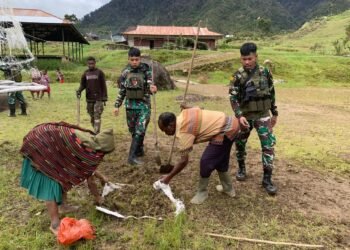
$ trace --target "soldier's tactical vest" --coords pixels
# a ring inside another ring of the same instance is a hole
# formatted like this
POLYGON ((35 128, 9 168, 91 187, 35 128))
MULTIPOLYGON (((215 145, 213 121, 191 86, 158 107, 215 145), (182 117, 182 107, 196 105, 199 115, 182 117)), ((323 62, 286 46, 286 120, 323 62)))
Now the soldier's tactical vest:
POLYGON ((268 81, 268 70, 263 67, 259 66, 259 68, 255 71, 253 76, 247 81, 249 77, 248 73, 242 68, 238 69, 241 76, 240 82, 242 91, 241 94, 242 99, 241 104, 241 109, 243 113, 252 112, 258 112, 267 111, 271 109, 271 95, 269 86, 268 81))
POLYGON ((144 86, 145 84, 144 75, 142 72, 136 73, 129 72, 126 79, 126 98, 129 99, 144 99, 145 91, 144 86))
POLYGON ((6 71, 5 72, 5 78, 9 80, 11 80, 17 82, 22 82, 22 78, 21 71, 19 69, 15 69, 13 68, 11 69, 10 69, 6 71))

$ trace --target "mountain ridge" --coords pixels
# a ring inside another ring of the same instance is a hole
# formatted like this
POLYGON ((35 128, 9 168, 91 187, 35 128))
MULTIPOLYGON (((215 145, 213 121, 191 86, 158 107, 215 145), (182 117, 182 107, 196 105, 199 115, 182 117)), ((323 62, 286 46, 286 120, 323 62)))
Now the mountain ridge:
POLYGON ((119 0, 111 0, 109 3, 83 17, 79 23, 78 28, 83 31, 91 31, 102 34, 117 33, 121 32, 131 26, 142 25, 169 25, 196 26, 200 18, 208 28, 214 31, 225 34, 244 33, 255 33, 263 30, 260 26, 259 20, 265 20, 265 30, 269 30, 273 33, 279 32, 285 30, 294 30, 310 19, 320 16, 336 14, 344 11, 350 8, 350 0, 311 0, 307 1, 299 0, 264 0, 264 2, 257 0, 213 0, 209 1, 201 0, 131 0, 127 1, 119 0))

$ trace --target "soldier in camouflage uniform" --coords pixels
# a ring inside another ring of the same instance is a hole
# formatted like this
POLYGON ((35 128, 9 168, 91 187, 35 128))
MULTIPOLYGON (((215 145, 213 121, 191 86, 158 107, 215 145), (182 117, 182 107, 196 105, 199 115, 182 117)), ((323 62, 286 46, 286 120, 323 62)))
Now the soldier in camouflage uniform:
POLYGON ((81 99, 81 93, 85 88, 86 90, 87 111, 90 116, 92 126, 94 129, 95 133, 99 133, 101 125, 101 116, 103 112, 105 103, 108 99, 107 92, 107 88, 105 79, 105 75, 102 70, 96 68, 96 61, 94 57, 89 57, 87 60, 88 69, 84 72, 81 78, 80 88, 76 92, 77 98, 81 99))
POLYGON ((257 64, 257 46, 253 43, 244 43, 240 49, 242 66, 232 77, 229 92, 231 105, 236 117, 239 119, 242 130, 242 133, 239 140, 236 141, 236 154, 239 167, 236 176, 237 181, 242 181, 246 179, 245 156, 246 158, 246 144, 249 136, 252 129, 255 128, 258 134, 260 140, 262 151, 262 161, 264 174, 262 184, 268 194, 274 195, 277 191, 277 187, 272 183, 271 178, 273 169, 274 151, 274 147, 276 140, 272 130, 277 121, 278 112, 275 103, 275 92, 271 72, 267 69, 257 64))
MULTIPOLYGON (((26 108, 26 104, 22 91, 18 91, 16 92, 12 92, 8 93, 8 102, 10 113, 9 112, 9 117, 16 117, 16 99, 20 104, 21 108, 21 112, 20 115, 27 115, 26 108)), ((6 79, 11 80, 16 82, 20 82, 22 81, 22 77, 20 68, 15 65, 9 68, 3 69, 4 73, 6 79)))
POLYGON ((144 147, 143 143, 147 127, 150 120, 151 112, 150 95, 156 92, 157 90, 156 86, 152 84, 152 70, 150 66, 144 63, 141 63, 141 53, 139 49, 135 48, 130 48, 128 55, 128 59, 129 63, 122 73, 120 79, 120 91, 115 103, 114 115, 115 113, 116 117, 119 113, 119 109, 125 99, 125 103, 128 129, 132 136, 132 142, 130 148, 128 159, 128 163, 132 165, 139 165, 143 162, 136 158, 139 157, 144 156, 144 147))

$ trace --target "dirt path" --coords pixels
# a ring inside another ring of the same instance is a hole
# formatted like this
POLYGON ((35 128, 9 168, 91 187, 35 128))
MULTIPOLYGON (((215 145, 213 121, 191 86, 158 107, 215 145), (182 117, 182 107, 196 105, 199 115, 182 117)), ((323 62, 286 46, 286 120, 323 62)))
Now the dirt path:
MULTIPOLYGON (((232 59, 236 56, 238 56, 238 54, 233 52, 225 52, 227 53, 220 52, 219 52, 207 55, 200 55, 195 57, 194 64, 194 68, 205 65, 209 63, 214 63, 226 61, 232 59)), ((191 60, 187 60, 185 61, 167 66, 166 69, 169 71, 179 70, 184 71, 188 70, 191 60)))
MULTIPOLYGON (((276 200, 282 204, 294 208, 306 215, 318 215, 333 222, 348 225, 350 234, 350 182, 349 178, 345 178, 331 174, 324 174, 308 168, 304 166, 278 158, 275 163, 276 169, 274 179, 280 189, 276 200)), ((350 112, 349 107, 342 109, 337 108, 337 112, 333 112, 335 108, 330 105, 324 106, 320 109, 317 105, 313 105, 310 103, 291 103, 291 98, 287 98, 290 91, 287 89, 279 89, 278 92, 286 98, 279 98, 278 104, 280 112, 288 115, 281 116, 280 123, 284 123, 288 126, 295 126, 295 116, 304 113, 312 113, 313 117, 321 116, 319 119, 333 119, 341 123, 350 120, 350 112), (323 117, 326 112, 327 117, 323 117)), ((256 152, 248 157, 248 170, 250 177, 246 182, 236 184, 244 190, 253 187, 260 189, 257 185, 257 181, 261 176, 261 161, 259 152, 256 152)), ((193 93, 211 97, 218 96, 223 98, 227 98, 228 87, 220 85, 209 85, 191 84, 189 88, 189 93, 193 93)), ((300 128, 300 133, 305 133, 312 132, 312 126, 305 128, 300 128)), ((185 87, 185 83, 177 82, 176 85, 181 88, 185 87)), ((337 90, 342 92, 347 91, 350 95, 350 90, 337 90)), ((329 93, 324 94, 329 96, 329 93)))

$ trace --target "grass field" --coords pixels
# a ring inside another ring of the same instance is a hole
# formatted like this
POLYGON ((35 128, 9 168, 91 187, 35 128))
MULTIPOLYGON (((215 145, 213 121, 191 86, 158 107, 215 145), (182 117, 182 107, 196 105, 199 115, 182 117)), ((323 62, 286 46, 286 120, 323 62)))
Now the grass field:
MULTIPOLYGON (((184 200, 187 206, 186 214, 174 219, 171 210, 166 213, 166 222, 138 221, 120 221, 96 212, 86 188, 80 187, 69 193, 71 202, 83 206, 79 212, 70 216, 89 219, 97 229, 97 240, 79 243, 76 249, 223 249, 231 248, 248 249, 272 249, 267 246, 212 239, 204 235, 205 232, 216 232, 255 238, 282 241, 297 241, 316 244, 320 243, 332 248, 345 247, 348 221, 336 222, 316 213, 305 214, 303 209, 291 209, 292 205, 283 201, 290 190, 281 176, 291 174, 283 170, 289 166, 298 169, 306 168, 318 171, 330 171, 349 176, 349 164, 346 159, 342 160, 332 149, 336 147, 338 153, 342 152, 346 157, 349 147, 344 124, 346 120, 336 120, 336 132, 329 134, 325 122, 329 121, 329 115, 323 119, 321 114, 313 110, 300 113, 296 111, 302 107, 314 107, 315 103, 321 103, 324 107, 337 109, 344 106, 344 112, 348 113, 346 104, 347 90, 342 93, 342 99, 329 97, 325 89, 306 90, 311 99, 304 100, 299 93, 304 89, 288 89, 282 88, 278 92, 281 102, 281 117, 276 132, 278 140, 277 155, 278 159, 277 164, 280 169, 277 176, 281 194, 276 198, 268 197, 258 186, 261 174, 259 164, 258 141, 254 135, 250 142, 250 153, 253 157, 248 164, 252 178, 247 184, 235 183, 239 196, 231 201, 215 194, 213 188, 217 178, 214 174, 210 189, 211 199, 203 206, 191 206, 188 202, 195 190, 198 173, 198 162, 203 145, 197 147, 192 156, 190 166, 174 180, 172 186, 176 195, 184 200), (322 118, 318 124, 312 125, 311 119, 314 114, 318 114, 322 118), (292 110, 285 105, 296 104, 292 110), (294 127, 293 123, 304 122, 294 127)), ((0 192, 0 228, 0 249, 38 249, 57 248, 55 241, 48 229, 49 221, 44 204, 32 199, 18 186, 21 158, 18 152, 23 136, 37 123, 63 120, 75 124, 75 99, 74 92, 78 83, 70 83, 62 85, 52 84, 52 98, 34 101, 27 96, 30 105, 28 117, 7 118, 5 112, 1 113, 1 129, 0 136, 2 156, 0 160, 0 182, 3 187, 0 192)), ((130 200, 141 205, 137 212, 142 212, 142 207, 146 207, 150 200, 150 194, 154 199, 151 183, 159 177, 152 159, 152 125, 150 125, 148 139, 149 164, 140 169, 128 167, 125 163, 128 137, 124 114, 117 118, 111 115, 113 99, 116 95, 116 88, 109 87, 110 100, 103 115, 103 127, 113 127, 116 133, 116 152, 108 156, 100 168, 112 181, 133 184, 139 183, 141 191, 127 194, 130 200)), ((158 112, 167 110, 178 112, 175 97, 181 95, 182 90, 158 93, 158 112)), ((209 100, 199 105, 209 109, 224 110, 229 113, 229 106, 225 99, 213 102, 209 100)), ((170 140, 161 136, 161 144, 165 157, 169 148, 170 140)), ((89 127, 89 120, 82 102, 82 126, 89 127)), ((159 201, 166 202, 162 196, 156 196, 159 201)), ((129 214, 134 213, 126 208, 129 214)))
POLYGON ((326 54, 334 54, 334 48, 332 44, 336 40, 345 38, 345 27, 349 25, 350 19, 350 10, 338 15, 327 17, 323 17, 313 21, 308 22, 296 32, 280 37, 280 40, 276 43, 277 47, 284 48, 298 48, 305 51, 310 51, 310 47, 317 43, 322 46, 321 51, 326 54))
MULTIPOLYGON (((349 58, 333 56, 331 42, 342 35, 350 14, 346 13, 329 18, 309 34, 299 32, 270 40, 258 41, 260 62, 269 59, 274 63, 273 77, 280 83, 276 84, 277 104, 280 114, 275 131, 277 139, 274 181, 280 189, 276 197, 268 197, 260 186, 262 169, 259 143, 255 133, 250 137, 247 164, 249 178, 243 184, 233 180, 238 197, 229 199, 215 192, 215 184, 219 184, 216 173, 212 176, 209 188, 209 200, 201 206, 194 206, 189 203, 197 186, 199 160, 205 145, 197 145, 192 153, 189 166, 172 181, 171 186, 176 196, 185 201, 186 213, 174 219, 172 206, 163 195, 153 190, 152 183, 160 178, 153 156, 154 152, 153 125, 150 124, 146 139, 146 165, 139 168, 128 167, 126 160, 130 140, 123 111, 118 118, 112 116, 113 103, 118 91, 109 83, 109 98, 102 117, 102 128, 114 128, 115 134, 116 151, 106 157, 99 169, 114 182, 127 183, 135 186, 108 198, 106 204, 127 214, 162 216, 166 221, 140 220, 122 221, 97 212, 85 186, 76 187, 69 194, 70 203, 81 206, 79 212, 67 216, 90 219, 96 229, 97 237, 94 241, 80 242, 71 249, 292 249, 288 247, 272 247, 268 245, 245 243, 207 237, 206 232, 260 239, 325 245, 325 249, 350 249, 350 201, 350 134, 348 125, 350 118, 349 58), (310 53, 309 48, 315 40, 321 40, 328 52, 323 54, 310 53)), ((23 137, 31 128, 40 123, 54 121, 76 122, 76 106, 75 91, 78 87, 80 77, 86 66, 82 63, 38 61, 39 68, 50 68, 49 74, 54 79, 54 68, 61 67, 66 77, 66 84, 52 84, 52 97, 49 101, 46 96, 41 100, 31 100, 29 93, 25 93, 29 105, 27 117, 8 118, 6 112, 0 112, 0 249, 63 249, 48 230, 49 220, 44 204, 29 197, 19 185, 21 158, 19 151, 23 137)), ((203 70, 194 75, 192 80, 203 84, 190 86, 190 92, 210 97, 201 102, 193 103, 207 109, 221 110, 228 114, 232 113, 227 97, 227 86, 230 75, 239 67, 238 46, 243 41, 235 41, 232 49, 217 51, 199 51, 197 59, 210 57, 212 62, 218 62, 222 53, 230 53, 227 60, 232 63, 232 68, 221 70, 203 70)), ((115 82, 120 72, 127 62, 127 51, 108 51, 102 47, 107 41, 99 41, 85 47, 84 56, 96 56, 98 66, 106 72, 108 81, 115 82)), ((159 50, 143 52, 166 66, 182 62, 191 58, 191 51, 178 51, 159 50)), ((180 89, 157 93, 158 113, 165 111, 179 112, 177 97, 184 93, 179 83, 180 89)), ((160 135, 161 156, 163 161, 167 158, 171 143, 171 138, 160 135)), ((85 109, 84 97, 81 104, 81 126, 90 128, 89 119, 85 109)), ((235 175, 236 163, 233 151, 231 161, 231 176, 235 175)), ((61 47, 52 43, 46 51, 58 53, 61 47)))

